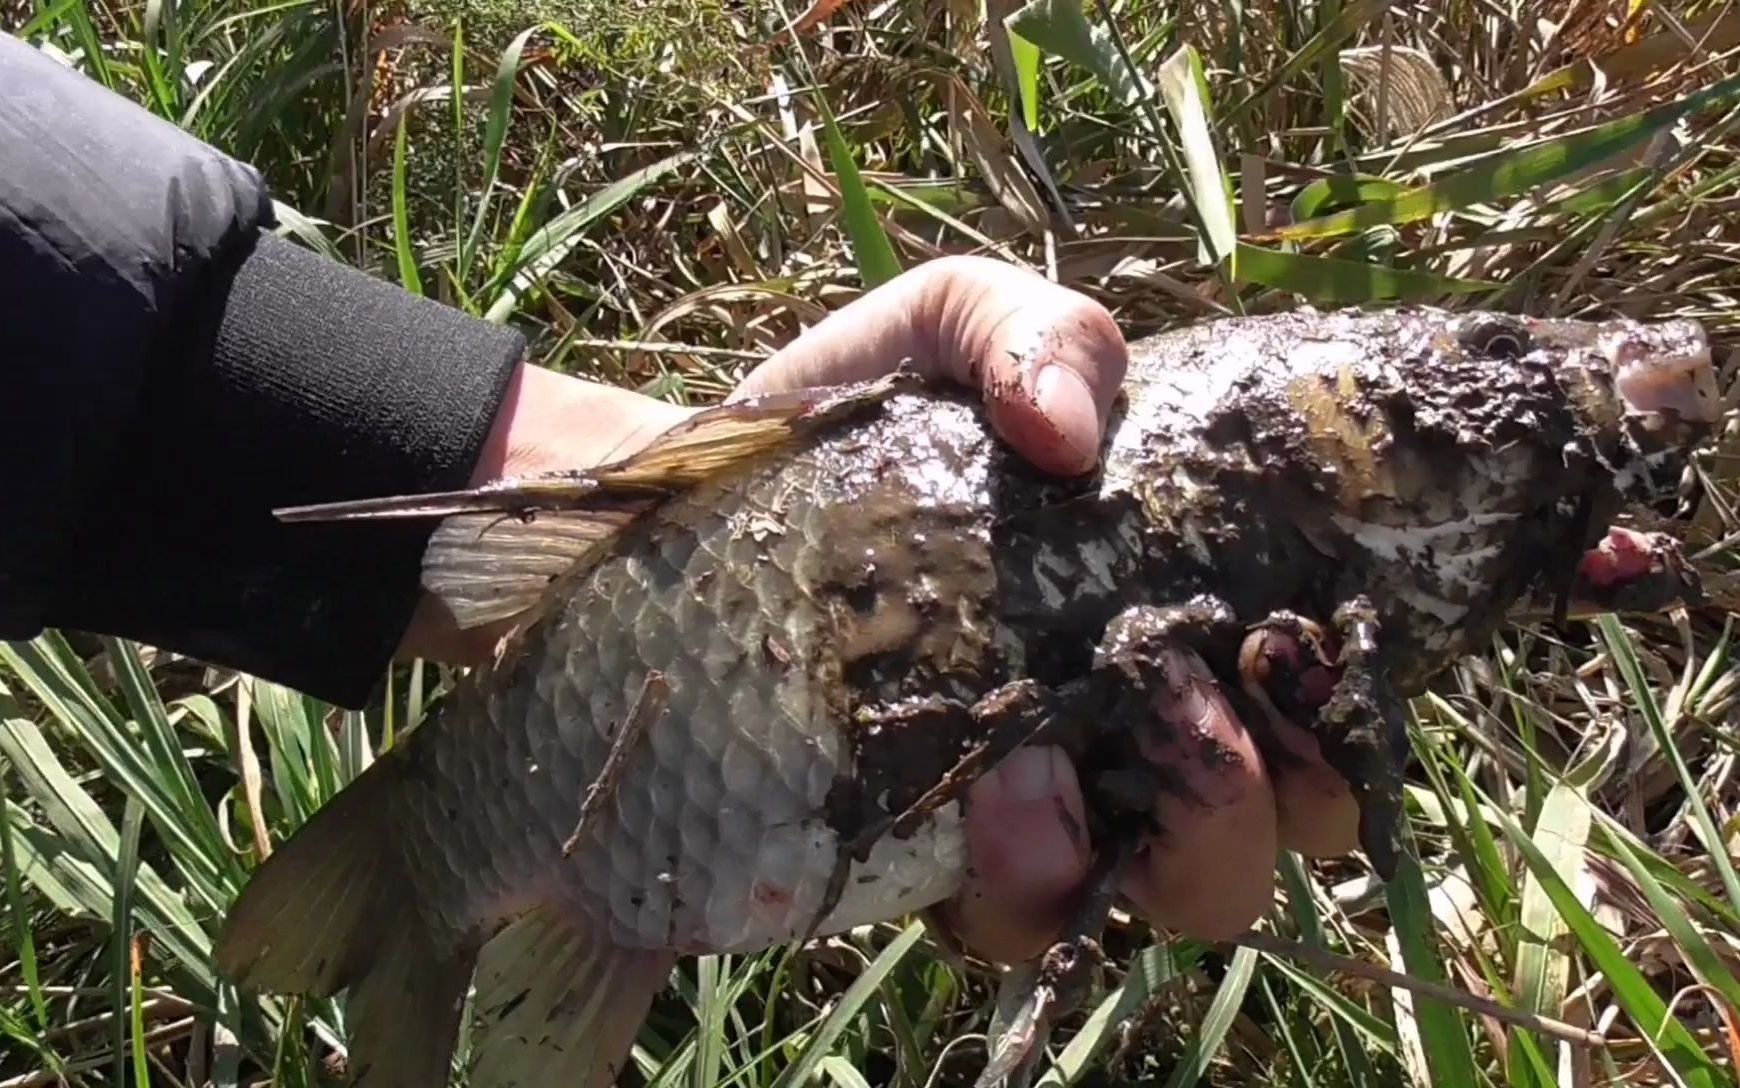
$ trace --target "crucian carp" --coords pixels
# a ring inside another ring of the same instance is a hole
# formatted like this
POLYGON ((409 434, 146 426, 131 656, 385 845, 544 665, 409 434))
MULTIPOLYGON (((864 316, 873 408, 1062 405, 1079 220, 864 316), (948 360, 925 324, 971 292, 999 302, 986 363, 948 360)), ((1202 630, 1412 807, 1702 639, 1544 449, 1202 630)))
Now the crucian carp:
POLYGON ((1394 872, 1406 747, 1402 705, 1459 656, 1480 648, 1519 601, 1551 599, 1559 609, 1659 608, 1696 597, 1699 584, 1670 538, 1609 529, 1625 504, 1675 480, 1722 414, 1705 334, 1693 322, 1556 321, 1406 307, 1384 312, 1297 312, 1213 321, 1134 342, 1126 384, 1094 473, 1070 480, 1041 475, 996 438, 977 399, 904 371, 866 384, 769 397, 701 411, 633 455, 590 470, 508 480, 465 493, 388 498, 280 512, 286 519, 435 518, 424 581, 466 626, 523 616, 496 655, 265 861, 230 911, 216 948, 220 973, 244 987, 320 997, 347 990, 352 1079, 377 1088, 439 1088, 446 1080, 468 988, 475 986, 471 1085, 582 1088, 610 1083, 679 956, 756 950, 931 909, 960 888, 966 864, 961 795, 966 784, 1023 743, 1059 744, 1078 767, 1100 874, 1066 933, 1027 973, 987 1079, 1019 1070, 1093 956, 1116 891, 1115 868, 1151 830, 1154 797, 1169 785, 1132 741, 1169 684, 1167 647, 1190 646, 1224 683, 1255 732, 1272 715, 1307 724, 1359 803, 1362 850, 1382 876, 1394 872), (1298 673, 1313 666, 1334 678, 1321 698, 1305 698, 1298 673))

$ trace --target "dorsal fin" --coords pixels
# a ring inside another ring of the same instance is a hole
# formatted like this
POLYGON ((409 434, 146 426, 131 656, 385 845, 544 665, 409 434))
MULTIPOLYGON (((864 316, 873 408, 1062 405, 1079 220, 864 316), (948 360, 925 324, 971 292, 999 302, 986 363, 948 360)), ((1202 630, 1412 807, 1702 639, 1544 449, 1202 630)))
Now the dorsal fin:
POLYGON ((801 434, 868 409, 925 380, 904 368, 882 378, 856 384, 774 394, 704 409, 657 436, 640 451, 593 468, 509 478, 464 491, 360 500, 280 509, 276 516, 287 522, 433 517, 445 519, 432 536, 424 558, 424 587, 443 600, 462 629, 510 617, 531 607, 552 582, 659 502, 718 473, 777 450, 801 434))
POLYGON ((460 628, 467 629, 520 614, 533 605, 542 593, 600 543, 610 540, 644 510, 657 502, 648 498, 638 505, 598 511, 553 511, 521 519, 507 513, 458 514, 445 519, 431 537, 424 555, 422 581, 425 588, 444 602, 460 628))

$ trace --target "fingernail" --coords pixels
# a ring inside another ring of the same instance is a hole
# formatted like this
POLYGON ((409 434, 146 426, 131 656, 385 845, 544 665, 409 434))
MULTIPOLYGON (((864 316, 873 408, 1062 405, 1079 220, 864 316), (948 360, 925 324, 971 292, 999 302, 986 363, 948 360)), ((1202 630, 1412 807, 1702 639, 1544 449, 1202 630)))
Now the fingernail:
POLYGON ((1035 397, 1040 411, 1057 431, 1071 456, 1079 460, 1085 470, 1097 460, 1100 426, 1093 397, 1081 376, 1069 368, 1058 365, 1048 365, 1039 371, 1034 385, 1035 397))
POLYGON ((998 772, 1007 800, 1019 803, 1039 801, 1049 797, 1056 791, 1056 777, 1053 765, 1053 753, 1048 749, 1024 748, 1016 751, 1010 755, 998 772))

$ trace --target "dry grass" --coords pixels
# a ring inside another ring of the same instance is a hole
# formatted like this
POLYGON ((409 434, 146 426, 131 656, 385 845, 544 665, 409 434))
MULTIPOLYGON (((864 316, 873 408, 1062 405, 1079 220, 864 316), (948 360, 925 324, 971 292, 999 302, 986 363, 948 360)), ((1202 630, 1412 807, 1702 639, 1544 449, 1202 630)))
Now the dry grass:
MULTIPOLYGON (((302 240, 472 311, 522 325, 551 363, 678 399, 704 401, 873 279, 883 237, 905 265, 944 253, 987 252, 1027 264, 1107 303, 1132 336, 1221 313, 1401 297, 1568 315, 1697 316, 1729 359, 1740 340, 1740 87, 1740 7, 1731 3, 1422 2, 1034 4, 1016 19, 1038 50, 1003 32, 1012 3, 903 0, 798 6, 578 1, 532 9, 480 3, 114 5, 78 0, 10 14, 8 24, 268 172, 302 240), (863 182, 829 155, 830 114, 863 182), (1083 52, 1067 49, 1074 16, 1098 30, 1083 52), (1702 92, 1699 108, 1664 122, 1657 113, 1702 92), (1200 58, 1208 102, 1191 92, 1190 56, 1200 58), (213 61, 196 83, 172 74, 213 61)), ((1642 513, 1690 539, 1718 591, 1711 608, 1654 622, 1508 631, 1416 705, 1410 820, 1421 865, 1384 890, 1357 861, 1284 865, 1275 909, 1246 946, 1208 946, 1119 925, 1106 987, 1056 1039, 1052 1083, 1733 1085, 1740 1042, 1740 895, 1733 864, 1740 807, 1730 551, 1740 536, 1739 431, 1696 469, 1680 507, 1642 513)), ((425 707, 434 678, 401 673, 386 707, 352 716, 254 681, 53 636, 0 651, 0 777, 5 779, 6 916, 0 956, 0 1087, 147 1077, 169 1084, 315 1080, 342 1009, 236 999, 209 976, 209 933, 251 862, 249 810, 282 837, 425 707)), ((982 1061, 991 979, 984 966, 940 960, 914 931, 892 925, 808 948, 685 964, 641 1037, 640 1074, 654 1083, 968 1084, 982 1061)))

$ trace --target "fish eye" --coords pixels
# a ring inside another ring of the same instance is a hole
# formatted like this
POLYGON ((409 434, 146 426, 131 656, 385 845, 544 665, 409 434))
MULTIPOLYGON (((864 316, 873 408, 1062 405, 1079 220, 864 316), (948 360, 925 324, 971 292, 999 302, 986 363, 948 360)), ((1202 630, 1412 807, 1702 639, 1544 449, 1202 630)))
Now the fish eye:
POLYGON ((1476 354, 1497 358, 1515 359, 1527 354, 1531 350, 1532 340, 1527 331, 1518 323, 1502 319, 1490 319, 1475 322, 1458 337, 1463 346, 1476 354))

